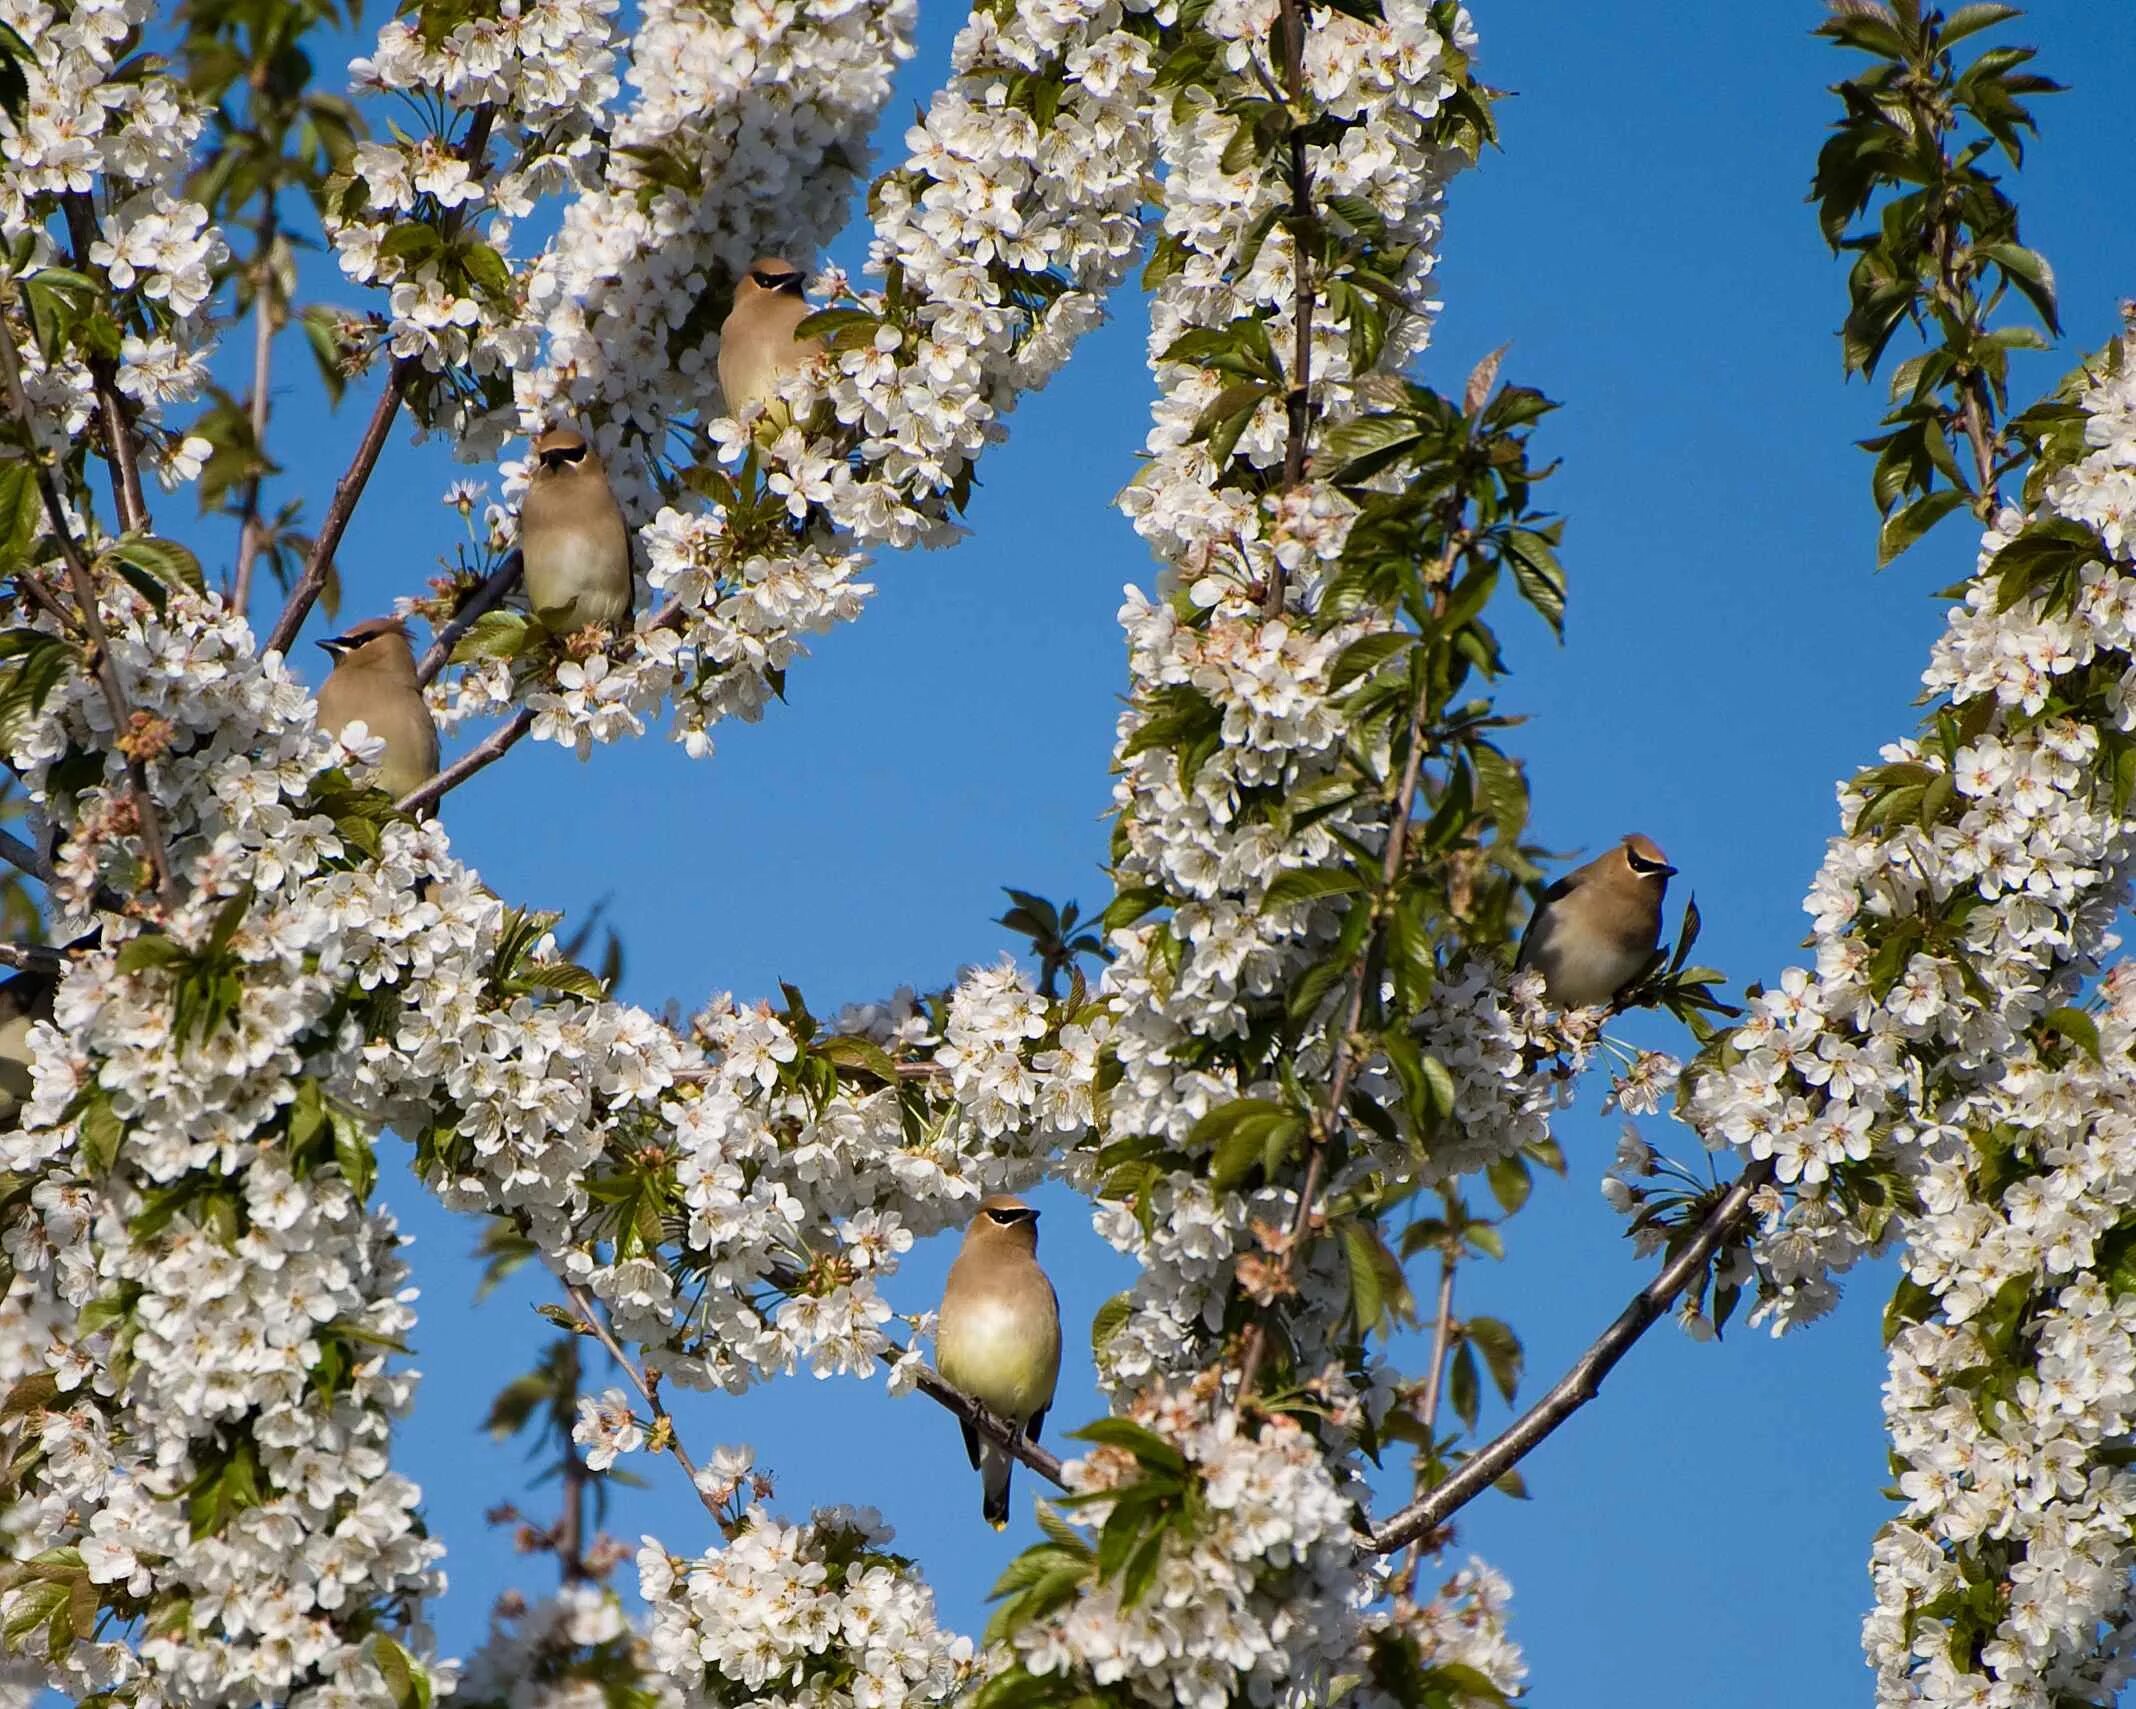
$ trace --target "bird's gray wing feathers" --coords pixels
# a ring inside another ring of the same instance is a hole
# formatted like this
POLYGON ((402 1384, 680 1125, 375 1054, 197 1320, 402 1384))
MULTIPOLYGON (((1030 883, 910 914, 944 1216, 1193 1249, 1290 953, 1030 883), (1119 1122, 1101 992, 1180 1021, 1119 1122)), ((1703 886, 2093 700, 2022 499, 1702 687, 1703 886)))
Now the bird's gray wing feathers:
POLYGON ((1531 955, 1538 946, 1536 940, 1537 928, 1551 905, 1561 900, 1577 888, 1576 880, 1579 876, 1578 872, 1561 877, 1546 888, 1531 914, 1523 933, 1516 957, 1515 969, 1522 969, 1529 965, 1531 955))

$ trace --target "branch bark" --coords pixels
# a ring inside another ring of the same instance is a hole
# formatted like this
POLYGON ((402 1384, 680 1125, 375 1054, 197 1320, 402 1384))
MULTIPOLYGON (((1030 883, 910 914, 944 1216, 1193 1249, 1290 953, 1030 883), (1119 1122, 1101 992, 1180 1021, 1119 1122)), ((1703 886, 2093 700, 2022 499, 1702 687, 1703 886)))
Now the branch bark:
MULTIPOLYGON (((255 258, 254 313, 254 367, 249 413, 256 457, 264 458, 264 440, 268 416, 268 391, 272 344, 275 332, 273 293, 273 252, 277 234, 277 211, 273 191, 267 190, 258 227, 258 250, 255 258)), ((256 473, 247 480, 241 516, 241 529, 231 595, 232 608, 242 615, 249 606, 252 575, 264 532, 259 518, 263 477, 256 473)))
MULTIPOLYGON (((151 868, 156 890, 166 906, 175 907, 177 897, 163 831, 143 760, 123 748, 132 726, 132 710, 112 657, 90 564, 72 534, 64 505, 47 461, 31 446, 28 461, 56 541, 61 549, 88 642, 89 662, 113 725, 114 740, 125 762, 138 831, 151 868)), ((11 331, 0 326, 0 379, 17 420, 27 428, 31 415, 11 331)))
POLYGON ((516 548, 475 591, 468 600, 440 630, 418 664, 417 677, 419 685, 427 687, 450 661, 453 647, 480 617, 496 607, 520 581, 523 573, 523 555, 516 548))
POLYGON ((716 1505, 697 1482, 698 1470, 659 1395, 658 1379, 643 1372, 626 1354, 596 1303, 579 1284, 565 1283, 563 1288, 586 1331, 598 1340, 645 1401, 656 1427, 664 1426, 667 1448, 689 1478, 693 1491, 717 1523, 722 1518, 716 1505))
MULTIPOLYGON (((138 468, 137 448, 129 419, 117 387, 115 366, 108 357, 87 356, 105 442, 105 457, 111 472, 115 501, 125 531, 152 533, 152 522, 144 500, 138 468)), ((61 199, 74 264, 78 271, 90 269, 89 252, 101 233, 89 192, 66 192, 61 199)))
MULTIPOLYGON (((334 555, 377 462, 406 391, 422 364, 412 356, 396 359, 390 367, 384 389, 347 470, 341 477, 303 570, 262 649, 286 653, 325 586, 334 555)), ((467 132, 456 151, 464 161, 477 162, 486 149, 494 121, 494 109, 486 104, 476 109, 467 132)), ((440 234, 448 240, 457 235, 464 218, 464 203, 443 220, 440 234)))
POLYGON ((1773 1178, 1775 1161, 1753 1161, 1701 1220, 1692 1238, 1673 1256, 1543 1398, 1444 1481, 1378 1526, 1369 1545, 1376 1553, 1391 1553, 1436 1530, 1555 1432, 1571 1416, 1598 1396, 1603 1379, 1661 1316, 1746 1216, 1753 1195, 1773 1178))
MULTIPOLYGON (((1302 121, 1305 87, 1302 58, 1305 26, 1304 0, 1279 0, 1284 41, 1283 70, 1291 120, 1288 169, 1291 197, 1289 220, 1294 281, 1294 340, 1290 388, 1286 396, 1287 436, 1284 469, 1285 488, 1295 487, 1304 479, 1311 425, 1311 337, 1316 295, 1305 239, 1316 222, 1302 121)), ((1271 558, 1264 614, 1273 620, 1285 610, 1286 580, 1282 565, 1271 558)))
POLYGON ((465 755, 396 803, 397 811, 418 817, 461 783, 500 758, 528 733, 534 720, 533 710, 523 707, 511 719, 465 755))

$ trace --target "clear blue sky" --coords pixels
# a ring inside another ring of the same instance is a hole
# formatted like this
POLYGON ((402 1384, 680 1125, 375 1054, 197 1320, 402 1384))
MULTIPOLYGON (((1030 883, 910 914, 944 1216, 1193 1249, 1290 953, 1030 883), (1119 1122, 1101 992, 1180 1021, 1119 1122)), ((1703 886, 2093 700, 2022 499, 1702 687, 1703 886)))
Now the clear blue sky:
MULTIPOLYGON (((1511 339, 1507 373, 1564 401, 1540 442, 1566 463, 1547 498, 1569 517, 1570 628, 1562 650, 1530 623, 1507 636, 1543 839, 1589 851, 1636 827, 1661 840, 1702 903, 1710 958, 1744 983, 1785 966, 1807 929, 1798 903, 1834 823, 1832 783, 1912 724, 1916 677, 1941 615, 1927 594, 1971 567, 1961 523, 1879 578, 1863 453, 1877 397, 1841 381, 1836 340, 1844 283, 1802 199, 1844 57, 1810 38, 1810 4, 1681 4, 1641 13, 1565 0, 1482 0, 1484 75, 1518 95, 1501 110, 1507 148, 1455 186, 1440 281, 1447 309, 1424 375, 1451 391, 1480 353, 1511 339)), ((1109 499, 1130 474, 1148 417, 1139 305, 1128 299, 986 461, 964 546, 881 562, 872 608, 790 673, 790 701, 756 727, 724 726, 706 764, 655 738, 578 761, 528 747, 451 798, 456 846, 505 897, 582 912, 604 897, 628 948, 624 996, 652 1007, 799 982, 818 1011, 998 955, 1000 884, 1102 902, 1108 750, 1122 676, 1117 596, 1154 569, 1109 499)), ((1601 1402, 1529 1462, 1530 1504, 1486 1498, 1458 1539, 1509 1573, 1536 1701, 1608 1709, 1670 1704, 1782 1709, 1867 1695, 1857 1636, 1883 1479, 1879 1273, 1861 1276, 1838 1317, 1782 1344, 1741 1328, 1716 1347, 1657 1330, 1617 1373, 1601 1402)), ((976 1631, 986 1588, 1029 1531, 988 1532, 952 1421, 923 1399, 801 1377, 743 1399, 683 1397, 679 1419, 693 1447, 752 1440, 795 1514, 822 1500, 875 1501, 926 1565, 950 1619, 976 1631)), ((543 1338, 531 1283, 470 1307, 472 1233, 397 1172, 385 1187, 416 1243, 423 1390, 398 1458, 423 1485, 455 1588, 439 1612, 448 1651, 471 1654, 496 1590, 546 1581, 480 1521, 485 1506, 518 1495, 519 1462, 477 1435, 488 1398, 543 1338)), ((2072 351, 2104 340, 2136 278, 2136 228, 2126 204, 2136 12, 2054 0, 2018 26, 2075 92, 2042 104, 2045 133, 2018 188, 2027 234, 2059 271, 2072 351)), ((1508 1261, 1465 1271, 1458 1303, 1514 1321, 1538 1392, 1644 1278, 1596 1188, 1614 1141, 1595 1084, 1560 1128, 1572 1176, 1545 1182, 1511 1234, 1508 1261)), ((396 440, 341 556, 353 616, 420 586, 459 524, 435 499, 454 473, 441 448, 396 440)), ((1050 1195, 1042 1250, 1061 1286, 1069 1349, 1056 1429, 1096 1414, 1084 1325, 1121 1272, 1068 1197, 1050 1195)), ((316 517, 370 404, 371 386, 326 423, 295 338, 284 339, 276 444, 316 517)), ((620 1493, 611 1528, 693 1551, 706 1533, 673 1465, 638 1462, 655 1487, 620 1493)), ((959 13, 933 9, 880 143, 890 150, 940 74, 959 13)), ((889 1291, 906 1310, 933 1304, 949 1251, 921 1249, 889 1291)), ((195 533, 214 574, 233 542, 195 533)), ((1675 1043, 1649 1018, 1632 1036, 1675 1043)))

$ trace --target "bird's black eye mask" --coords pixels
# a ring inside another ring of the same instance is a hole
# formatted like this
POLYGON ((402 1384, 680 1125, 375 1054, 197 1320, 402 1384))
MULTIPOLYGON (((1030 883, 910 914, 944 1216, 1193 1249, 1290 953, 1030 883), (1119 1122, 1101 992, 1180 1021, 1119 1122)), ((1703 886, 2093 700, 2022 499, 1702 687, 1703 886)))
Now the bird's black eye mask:
POLYGON ((1642 877, 1658 877, 1665 878, 1674 874, 1676 869, 1664 863, 1649 860, 1635 852, 1626 850, 1626 859, 1634 873, 1642 877))
POLYGON ((749 276, 754 283, 766 290, 800 294, 805 277, 799 272, 776 273, 753 269, 749 276))
POLYGON ((586 447, 580 447, 554 449, 541 454, 540 460, 545 468, 553 470, 582 463, 586 455, 586 447))
POLYGON ((1038 1213, 1029 1207, 1005 1208, 989 1208, 986 1215, 999 1226, 1010 1227, 1022 1222, 1035 1221, 1038 1213))

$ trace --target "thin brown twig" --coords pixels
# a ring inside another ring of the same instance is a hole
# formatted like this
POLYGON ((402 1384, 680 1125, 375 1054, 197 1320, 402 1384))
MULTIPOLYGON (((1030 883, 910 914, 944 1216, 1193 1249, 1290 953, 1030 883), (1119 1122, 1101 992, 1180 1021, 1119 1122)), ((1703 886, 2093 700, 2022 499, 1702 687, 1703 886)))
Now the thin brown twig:
POLYGON ((382 392, 347 470, 340 478, 304 566, 262 649, 287 653, 308 614, 324 589, 332 568, 333 559, 368 480, 381 455, 412 371, 409 357, 393 363, 382 392))
MULTIPOLYGON (((1414 1494, 1422 1495, 1422 1476, 1428 1460, 1436 1458, 1436 1424, 1443 1391, 1443 1378, 1450 1353, 1454 1320, 1452 1311, 1458 1250, 1450 1234, 1441 1251, 1441 1270, 1435 1317, 1432 1357, 1419 1416, 1426 1442, 1417 1450, 1418 1478, 1414 1494)), ((1429 1532, 1420 1532, 1410 1545, 1404 1578, 1413 1600, 1426 1553, 1425 1544, 1429 1532)), ((1453 1227, 1450 1213, 1448 1227, 1453 1227)))
MULTIPOLYGON (((1370 978, 1369 971, 1377 934, 1369 931, 1352 980, 1345 1020, 1337 1036, 1327 1096, 1308 1135, 1306 1163, 1288 1239, 1278 1258, 1276 1291, 1279 1297, 1295 1268, 1296 1255, 1309 1236, 1313 1208, 1326 1155, 1361 1057, 1356 1047, 1370 978)), ((1420 692, 1410 718, 1408 748, 1392 811, 1382 864, 1382 892, 1391 891, 1399 877, 1406 854, 1406 837, 1421 777, 1425 725, 1430 715, 1429 696, 1420 692)), ((1250 1398, 1267 1346, 1265 1323, 1258 1319, 1248 1328, 1237 1396, 1240 1405, 1250 1398)), ((1457 534, 1446 550, 1449 561, 1458 551, 1462 537, 1457 534)))
MULTIPOLYGON (((406 356, 392 362, 381 396, 348 468, 339 481, 303 569, 262 649, 287 653, 308 614, 325 588, 335 553, 380 456, 403 398, 421 365, 419 357, 406 356)), ((486 149, 494 121, 494 109, 486 103, 475 110, 468 131, 456 151, 462 160, 476 163, 486 149)), ((453 209, 441 224, 441 236, 448 241, 457 235, 466 213, 464 204, 453 209)))
POLYGON ((587 1333, 594 1335, 648 1405, 656 1431, 664 1436, 667 1449, 686 1473, 697 1496, 716 1522, 723 1518, 717 1505, 697 1481, 699 1471, 660 1397, 657 1375, 642 1372, 625 1352, 599 1307, 579 1284, 562 1284, 587 1333))
POLYGON ((519 550, 514 549, 436 634, 417 667, 417 684, 427 687, 451 659, 453 648, 479 618, 498 605, 520 581, 523 573, 523 557, 519 550))
POLYGON ((1774 1177, 1775 1160, 1753 1161, 1702 1218, 1690 1240, 1668 1261, 1546 1395, 1490 1443, 1466 1460, 1452 1475, 1377 1527, 1370 1544, 1376 1553, 1390 1553, 1437 1529, 1517 1464, 1598 1394, 1604 1378, 1666 1310, 1747 1215, 1753 1196, 1774 1177))
MULTIPOLYGON (((1283 55, 1290 119, 1288 172, 1291 195, 1289 218, 1294 285, 1294 340, 1290 386, 1286 398, 1287 432, 1284 471, 1285 488, 1295 487, 1304 479, 1312 418, 1311 340, 1316 294, 1306 239, 1316 223, 1302 117, 1305 94, 1303 51, 1305 24, 1303 0, 1279 0, 1284 42, 1283 55)), ((1264 607, 1266 617, 1277 618, 1285 610, 1286 580, 1282 565, 1271 558, 1264 607)))
MULTIPOLYGON (((930 1367, 920 1367, 915 1386, 977 1432, 1058 1488, 1067 1489, 1061 1459, 947 1382, 930 1367)), ((883 1362, 894 1367, 907 1350, 891 1345, 879 1354, 883 1362)))
POLYGON ((418 817, 461 783, 500 758, 529 732, 535 716, 531 708, 521 707, 512 718, 457 761, 396 802, 398 812, 418 817))
MULTIPOLYGON (((70 583, 87 636, 89 661, 112 721, 114 742, 123 745, 132 727, 133 712, 112 656, 90 564, 73 536, 59 489, 44 458, 33 450, 28 460, 54 535, 67 566, 70 583)), ((159 814, 155 804, 144 760, 122 748, 136 823, 153 874, 156 889, 166 906, 176 906, 177 896, 159 814)), ((0 380, 18 419, 26 427, 31 417, 11 330, 0 325, 0 380)))
MULTIPOLYGON (((275 332, 272 258, 277 235, 277 208, 272 189, 266 192, 258 229, 258 250, 255 258, 254 309, 254 367, 249 413, 255 459, 263 459, 268 420, 271 353, 275 332)), ((256 471, 246 482, 231 599, 232 610, 242 614, 248 609, 253 571, 265 532, 259 516, 263 476, 256 471)))
MULTIPOLYGON (((143 496, 133 430, 117 386, 116 367, 108 356, 87 355, 105 442, 105 457, 111 472, 116 505, 125 531, 148 534, 153 524, 143 496)), ((61 198, 74 264, 78 271, 91 269, 90 250, 101 234, 91 194, 72 190, 61 198)))

